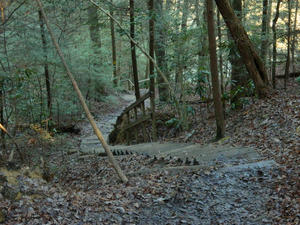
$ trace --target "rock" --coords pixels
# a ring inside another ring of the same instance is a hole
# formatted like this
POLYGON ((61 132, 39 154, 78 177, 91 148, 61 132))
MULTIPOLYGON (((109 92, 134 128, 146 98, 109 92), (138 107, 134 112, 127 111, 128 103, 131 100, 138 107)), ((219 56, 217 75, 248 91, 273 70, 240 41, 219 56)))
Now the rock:
POLYGON ((0 174, 0 185, 2 185, 7 182, 8 182, 7 177, 8 176, 4 175, 1 171, 0 174))
POLYGON ((191 163, 191 161, 187 158, 189 157, 186 157, 185 164, 186 165, 190 165, 191 163))
POLYGON ((4 223, 6 218, 6 213, 2 210, 0 210, 0 223, 4 223))
POLYGON ((300 127, 299 125, 296 129, 296 132, 299 137, 300 135, 300 127))
POLYGON ((195 157, 193 160, 193 165, 199 165, 199 163, 196 159, 195 157))
POLYGON ((3 187, 2 192, 3 197, 12 201, 15 200, 17 200, 21 198, 21 194, 19 188, 17 188, 17 187, 5 184, 3 187))

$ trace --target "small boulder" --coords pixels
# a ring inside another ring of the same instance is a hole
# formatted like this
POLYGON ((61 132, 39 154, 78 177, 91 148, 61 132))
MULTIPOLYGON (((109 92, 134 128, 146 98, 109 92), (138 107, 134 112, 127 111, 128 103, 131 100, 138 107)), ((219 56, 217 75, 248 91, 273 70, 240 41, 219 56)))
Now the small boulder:
POLYGON ((2 185, 7 182, 8 182, 7 177, 4 173, 0 172, 0 185, 2 185))
POLYGON ((19 189, 20 188, 18 188, 14 186, 9 185, 6 183, 3 187, 1 192, 4 198, 8 199, 12 201, 17 200, 21 198, 21 193, 19 189))
POLYGON ((4 210, 0 210, 0 223, 4 223, 6 219, 6 212, 5 214, 4 210))

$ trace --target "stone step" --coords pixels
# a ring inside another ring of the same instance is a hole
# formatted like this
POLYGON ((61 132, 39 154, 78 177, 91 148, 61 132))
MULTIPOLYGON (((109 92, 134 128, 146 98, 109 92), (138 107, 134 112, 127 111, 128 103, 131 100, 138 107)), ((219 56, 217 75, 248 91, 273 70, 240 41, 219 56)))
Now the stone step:
MULTIPOLYGON (((134 145, 128 146, 122 145, 110 146, 111 151, 125 154, 127 152, 141 154, 146 154, 151 156, 155 156, 158 158, 162 157, 166 158, 173 157, 180 158, 183 162, 187 157, 189 160, 196 159, 199 164, 215 165, 216 164, 227 164, 246 163, 260 160, 264 160, 254 149, 241 147, 219 146, 207 145, 203 146, 198 144, 176 143, 161 143, 155 142, 153 143, 145 143, 134 145)), ((104 150, 98 141, 93 140, 90 142, 86 142, 81 145, 81 151, 87 153, 105 154, 104 150)))
POLYGON ((228 166, 221 169, 220 172, 231 172, 229 173, 235 172, 239 172, 247 170, 253 170, 270 169, 275 167, 279 167, 279 165, 273 160, 262 160, 264 161, 252 162, 254 163, 249 163, 238 165, 232 166, 228 166))
MULTIPOLYGON (((256 171, 261 173, 261 176, 264 176, 263 171, 278 167, 280 166, 274 161, 272 160, 264 160, 262 161, 249 163, 245 164, 235 165, 224 165, 224 167, 218 168, 216 172, 219 176, 224 176, 224 173, 239 173, 251 170, 256 170, 256 171)), ((206 164, 200 164, 202 165, 186 166, 168 167, 168 166, 161 168, 153 167, 155 168, 143 168, 139 170, 130 172, 126 175, 133 177, 151 173, 163 170, 168 172, 169 175, 175 174, 179 171, 189 170, 190 171, 208 170, 211 169, 211 166, 206 164)))

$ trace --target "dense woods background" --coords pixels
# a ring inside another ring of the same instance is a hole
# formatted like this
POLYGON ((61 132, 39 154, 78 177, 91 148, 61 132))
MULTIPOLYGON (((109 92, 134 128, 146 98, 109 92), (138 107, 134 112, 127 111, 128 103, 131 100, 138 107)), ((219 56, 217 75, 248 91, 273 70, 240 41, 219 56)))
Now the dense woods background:
MULTIPOLYGON (((204 144, 216 141, 237 145, 255 147, 282 163, 289 162, 290 171, 297 171, 297 164, 299 160, 297 139, 300 135, 299 114, 300 56, 300 17, 298 0, 134 0, 42 0, 44 9, 55 37, 65 57, 66 63, 74 77, 93 115, 97 119, 124 105, 120 97, 127 94, 134 95, 137 101, 149 91, 150 104, 140 104, 140 111, 150 113, 149 121, 134 132, 144 133, 144 140, 130 140, 133 144, 147 141, 174 141, 199 143, 204 144), (262 124, 266 127, 261 128, 256 124, 262 124), (150 138, 145 138, 145 131, 150 138), (268 129, 266 124, 273 128, 268 129)), ((45 165, 44 158, 50 155, 52 150, 64 146, 69 149, 78 147, 76 136, 86 129, 84 112, 50 37, 44 16, 36 1, 18 0, 0 0, 1 17, 0 32, 0 164, 14 167, 13 158, 33 166, 42 158, 45 180, 51 180, 53 175, 45 165)), ((118 136, 116 128, 111 139, 126 143, 118 136)), ((288 190, 298 186, 289 182, 288 190)), ((122 114, 117 122, 122 123, 124 119, 122 114)), ((132 132, 130 138, 139 137, 132 132)), ((293 190, 289 197, 298 192, 293 190)))
MULTIPOLYGON (((13 130, 14 135, 19 125, 41 123, 51 119, 51 123, 58 124, 66 120, 81 120, 81 110, 56 53, 55 52, 42 18, 34 2, 22 1, 1 1, 3 10, 1 32, 1 123, 13 130)), ((113 101, 115 91, 132 89, 134 82, 133 75, 137 72, 140 87, 148 87, 149 68, 148 60, 137 47, 136 51, 137 66, 132 67, 130 42, 123 32, 130 32, 129 1, 106 1, 100 2, 101 7, 112 14, 124 26, 123 31, 108 17, 89 1, 44 1, 45 9, 59 43, 86 99, 91 105, 95 101, 113 101)), ((158 64, 175 89, 180 99, 184 99, 187 94, 197 94, 205 101, 211 99, 212 93, 210 81, 206 9, 203 1, 186 1, 155 1, 155 57, 158 64)), ((297 72, 297 63, 299 59, 299 24, 298 1, 282 1, 276 12, 277 1, 248 1, 234 0, 231 5, 239 17, 253 44, 263 61, 271 82, 272 69, 278 75, 283 75, 286 61, 289 73, 297 72), (276 42, 277 46, 271 50, 276 42)), ((221 16, 218 11, 215 16, 219 74, 223 99, 231 101, 231 107, 240 107, 243 103, 239 96, 250 96, 254 91, 253 84, 243 64, 239 53, 221 16)), ((134 7, 134 38, 144 49, 148 49, 148 21, 147 4, 142 1, 136 1, 134 7)), ((160 94, 160 99, 164 101, 166 97, 164 81, 155 73, 156 81, 160 94)))

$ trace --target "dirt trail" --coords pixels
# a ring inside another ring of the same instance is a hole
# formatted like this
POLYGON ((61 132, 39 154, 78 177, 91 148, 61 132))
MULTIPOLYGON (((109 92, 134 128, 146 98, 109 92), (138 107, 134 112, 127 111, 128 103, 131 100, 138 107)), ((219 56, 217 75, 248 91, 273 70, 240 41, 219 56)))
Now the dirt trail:
MULTIPOLYGON (((115 124, 118 117, 123 111, 126 107, 135 102, 135 97, 134 93, 123 93, 119 96, 119 100, 116 99, 116 102, 111 103, 117 105, 113 106, 110 112, 103 113, 95 115, 96 124, 101 131, 106 140, 113 129, 115 124)), ((89 124, 85 124, 82 126, 82 130, 80 139, 82 143, 83 143, 90 140, 94 140, 95 142, 99 139, 95 136, 91 126, 89 124)), ((142 95, 146 93, 146 89, 141 89, 141 93, 142 95)), ((146 101, 146 108, 149 104, 148 100, 146 101)), ((97 147, 101 147, 100 143, 97 147)), ((84 144, 81 148, 85 148, 84 144)))
MULTIPOLYGON (((85 130, 81 137, 81 150, 84 154, 70 154, 68 160, 63 159, 59 156, 57 160, 61 162, 65 169, 59 182, 66 191, 49 195, 47 191, 49 197, 37 200, 42 207, 34 207, 28 200, 20 212, 26 213, 28 208, 36 210, 33 219, 43 217, 40 215, 51 215, 56 224, 151 224, 155 225, 166 224, 223 224, 227 225, 236 224, 247 224, 251 225, 264 224, 273 224, 278 216, 278 212, 270 210, 269 203, 270 199, 277 197, 272 188, 274 184, 273 176, 277 166, 272 160, 266 161, 252 148, 231 147, 219 145, 210 145, 204 146, 185 143, 148 143, 131 146, 111 146, 112 150, 129 151, 139 154, 116 156, 121 167, 128 176, 130 181, 127 185, 120 184, 113 170, 108 165, 107 158, 93 155, 103 151, 98 141, 93 135, 90 126, 86 124, 85 130), (206 163, 206 167, 200 167, 195 170, 190 166, 183 170, 169 171, 170 167, 186 167, 169 161, 160 165, 162 156, 166 159, 171 157, 176 158, 195 157, 201 164, 206 163), (146 170, 146 173, 134 173, 146 170), (158 158, 153 161, 154 155, 158 158)), ((97 124, 107 138, 117 118, 125 107, 134 101, 134 95, 122 95, 124 101, 120 103, 119 107, 109 113, 96 116, 97 124)), ((42 190, 53 190, 52 186, 45 186, 42 190)), ((40 220, 30 223, 27 224, 43 224, 40 220)), ((18 214, 13 210, 11 215, 18 214)))

